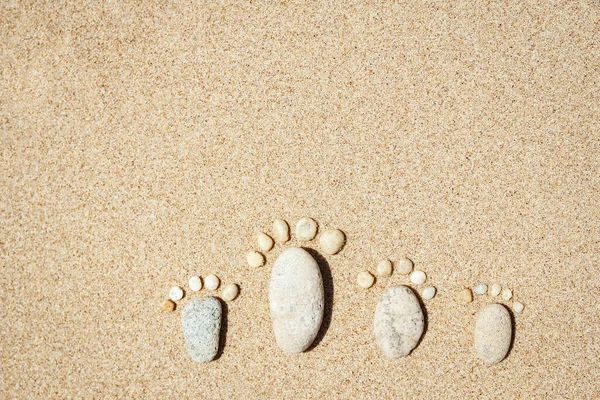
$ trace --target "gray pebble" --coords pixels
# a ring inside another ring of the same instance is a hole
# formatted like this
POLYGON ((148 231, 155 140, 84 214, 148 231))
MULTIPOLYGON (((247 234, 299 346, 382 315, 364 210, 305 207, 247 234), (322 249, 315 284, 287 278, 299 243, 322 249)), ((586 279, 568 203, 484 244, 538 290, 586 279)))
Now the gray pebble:
POLYGON ((220 301, 216 298, 212 297, 205 297, 192 300, 184 307, 182 314, 182 324, 186 350, 193 360, 200 363, 208 362, 214 359, 218 351, 221 321, 222 310, 220 301))
POLYGON ((279 347, 286 353, 300 353, 307 349, 313 342, 320 328, 323 317, 324 305, 324 293, 322 277, 316 260, 305 250, 293 247, 284 250, 274 263, 269 288, 269 300, 274 333, 279 347))
POLYGON ((488 364, 496 364, 503 360, 506 356, 509 350, 512 338, 512 321, 509 313, 506 307, 500 304, 491 304, 479 311, 477 318, 475 329, 474 346, 476 351, 481 359, 488 364))
POLYGON ((374 330, 377 343, 380 348, 387 357, 394 358, 399 358, 408 355, 417 345, 424 331, 424 317, 422 309, 416 296, 410 288, 403 285, 389 287, 383 294, 376 307, 374 321, 374 330))

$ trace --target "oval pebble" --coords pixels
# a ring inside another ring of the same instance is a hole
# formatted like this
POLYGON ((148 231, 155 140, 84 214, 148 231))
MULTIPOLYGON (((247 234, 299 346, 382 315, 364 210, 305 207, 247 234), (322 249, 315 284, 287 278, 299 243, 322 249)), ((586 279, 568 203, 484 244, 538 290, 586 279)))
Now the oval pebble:
POLYGON ((386 356, 392 358, 399 358, 408 355, 417 345, 423 333, 424 327, 424 315, 418 300, 413 291, 407 286, 400 285, 388 288, 383 294, 376 307, 374 319, 374 331, 377 343, 379 347, 386 356))
POLYGON ((182 314, 182 326, 186 349, 191 358, 196 362, 203 363, 213 360, 218 352, 222 311, 221 302, 217 299, 213 297, 204 297, 191 300, 184 308, 182 314))
POLYGON ((524 309, 524 304, 520 302, 516 301, 513 304, 513 309, 515 312, 516 313, 521 313, 524 309))
POLYGON ((255 251, 252 251, 247 254, 247 262, 249 266, 255 268, 264 265, 265 261, 265 257, 260 253, 255 251))
POLYGON ((405 259, 402 259, 397 263, 396 270, 398 272, 401 274, 406 275, 410 274, 412 271, 414 266, 413 261, 407 258, 403 258, 405 259))
POLYGON ((258 246, 261 250, 267 252, 271 250, 273 248, 274 244, 274 240, 268 235, 264 233, 260 233, 257 240, 258 246))
POLYGON ((494 364, 498 363, 504 359, 508 353, 512 339, 512 321, 509 313, 506 307, 500 304, 491 304, 479 311, 477 318, 475 327, 474 344, 475 349, 480 358, 487 364, 494 364))
POLYGON ((490 293, 493 296, 498 296, 500 293, 502 289, 500 284, 494 283, 491 288, 490 293))
POLYGON ((302 241, 308 241, 312 240, 316 236, 318 227, 316 221, 310 218, 307 217, 300 219, 296 225, 295 233, 297 238, 302 241))
POLYGON ((425 283, 426 279, 426 275, 424 272, 419 270, 415 270, 415 271, 411 273, 410 278, 411 282, 418 285, 425 283))
POLYGON ((435 297, 437 291, 435 287, 431 286, 427 286, 429 287, 425 287, 422 292, 422 298, 426 300, 429 300, 435 297))
POLYGON ((345 236, 343 232, 337 229, 328 230, 321 234, 320 239, 321 248, 326 254, 331 255, 337 254, 343 247, 345 243, 345 236))
POLYGON ((373 286, 375 279, 373 275, 370 272, 366 271, 361 271, 357 276, 357 284, 361 287, 367 289, 373 286))
POLYGON ((376 274, 379 276, 384 277, 388 277, 392 275, 393 270, 393 266, 391 262, 391 261, 386 259, 379 262, 376 269, 376 274))
POLYGON ((469 303, 473 301, 473 296, 472 291, 468 288, 466 288, 461 292, 461 296, 464 302, 469 303))
POLYGON ((162 311, 171 311, 175 310, 176 306, 176 302, 175 304, 172 300, 167 299, 161 304, 160 309, 162 311))
POLYGON ((220 283, 219 279, 216 275, 212 274, 211 274, 206 277, 204 281, 205 285, 206 288, 210 290, 215 290, 219 287, 220 283))
POLYGON ((237 284, 229 284, 224 287, 221 298, 226 301, 231 301, 235 299, 238 296, 239 292, 239 288, 237 284))
POLYGON ((479 295, 484 295, 487 291, 488 288, 486 284, 484 283, 478 283, 474 288, 474 292, 479 295))
POLYGON ((184 293, 181 287, 177 286, 175 286, 171 288, 169 292, 169 298, 173 301, 178 301, 182 299, 184 295, 184 293))
POLYGON ((284 352, 292 354, 303 352, 311 345, 317 335, 323 319, 324 303, 324 292, 323 283, 319 267, 315 259, 304 249, 293 247, 284 250, 274 263, 269 288, 269 301, 274 333, 278 345, 284 352))
POLYGON ((512 292, 510 289, 506 288, 502 290, 501 295, 502 299, 506 301, 510 300, 512 297, 512 292))
POLYGON ((290 238, 290 231, 288 223, 284 220, 278 219, 273 222, 273 231, 274 237, 278 242, 283 243, 287 242, 290 238))
POLYGON ((191 290, 196 292, 202 289, 202 281, 200 277, 196 276, 191 276, 188 283, 191 290))

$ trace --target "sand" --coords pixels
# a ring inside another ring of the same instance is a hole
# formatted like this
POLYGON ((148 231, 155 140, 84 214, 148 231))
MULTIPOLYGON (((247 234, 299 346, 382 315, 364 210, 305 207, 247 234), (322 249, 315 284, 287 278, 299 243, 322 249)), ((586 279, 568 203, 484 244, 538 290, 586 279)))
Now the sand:
POLYGON ((568 2, 384 2, 348 6, 341 2, 259 4, 173 1, 135 2, 1 2, 0 9, 0 397, 41 398, 600 398, 600 307, 598 302, 600 249, 600 94, 599 3, 595 0, 568 2), (319 344, 303 356, 286 356, 277 348, 271 328, 267 298, 269 273, 281 245, 268 253, 265 267, 249 269, 245 259, 261 230, 270 230, 274 218, 284 218, 293 226, 303 216, 313 217, 324 229, 340 228, 348 238, 341 253, 327 257, 333 283, 332 317, 319 344), (391 362, 379 353, 372 331, 373 311, 385 287, 408 279, 398 274, 365 291, 355 285, 356 274, 385 258, 395 260, 408 255, 439 292, 427 305, 428 327, 422 342, 409 357, 391 362), (190 293, 173 313, 157 312, 172 285, 185 285, 190 276, 211 274, 240 285, 240 296, 228 305, 226 345, 217 361, 203 365, 193 363, 184 350, 180 313, 187 300, 208 292, 190 293), (475 313, 492 298, 478 296, 472 304, 461 303, 460 290, 480 282, 499 283, 514 290, 514 299, 526 303, 525 311, 516 317, 516 341, 507 359, 493 368, 480 363, 472 347, 475 313))

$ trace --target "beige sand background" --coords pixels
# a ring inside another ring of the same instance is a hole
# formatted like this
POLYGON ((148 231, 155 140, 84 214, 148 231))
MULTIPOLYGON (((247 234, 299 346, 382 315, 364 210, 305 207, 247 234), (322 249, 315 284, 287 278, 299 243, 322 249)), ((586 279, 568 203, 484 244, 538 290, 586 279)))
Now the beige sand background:
POLYGON ((347 5, 342 2, 270 3, 174 1, 40 2, 24 3, 8 0, 0 4, 0 261, 0 398, 41 398, 600 398, 599 324, 600 178, 600 6, 597 1, 451 2, 381 2, 347 5), (319 346, 300 357, 285 356, 277 349, 271 329, 266 293, 271 265, 283 247, 273 249, 264 268, 245 267, 245 253, 255 246, 255 236, 279 216, 293 223, 305 215, 315 218, 322 228, 335 227, 346 231, 349 243, 341 254, 328 258, 334 285, 332 320, 319 346), (427 305, 429 328, 420 346, 406 359, 392 361, 382 358, 371 335, 374 306, 385 287, 404 278, 381 281, 370 292, 357 289, 355 275, 387 256, 394 260, 408 254, 440 291, 427 305), (204 366, 191 362, 184 350, 179 310, 171 314, 156 312, 172 284, 185 284, 189 275, 214 273, 241 286, 241 296, 228 307, 226 345, 220 359, 204 366), (509 285, 527 308, 517 319, 513 353, 497 367, 484 366, 472 351, 473 314, 491 299, 479 298, 471 306, 459 303, 456 292, 479 281, 509 285))

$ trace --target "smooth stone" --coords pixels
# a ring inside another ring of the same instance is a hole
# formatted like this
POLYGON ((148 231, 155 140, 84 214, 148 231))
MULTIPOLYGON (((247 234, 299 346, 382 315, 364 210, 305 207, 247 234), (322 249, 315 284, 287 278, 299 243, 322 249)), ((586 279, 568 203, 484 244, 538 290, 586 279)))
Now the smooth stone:
POLYGON ((288 223, 284 220, 278 219, 273 222, 273 235, 276 240, 281 243, 284 243, 290 240, 290 229, 288 223))
POLYGON ((316 337, 323 319, 324 305, 324 292, 323 283, 319 267, 316 261, 306 250, 296 247, 292 247, 284 250, 274 263, 269 288, 269 301, 273 328, 277 343, 284 352, 292 354, 301 353, 311 345, 316 337))
POLYGON ((264 255, 260 253, 255 251, 252 251, 247 254, 247 262, 250 267, 256 268, 261 266, 265 264, 265 259, 264 255))
POLYGON ((374 319, 374 330, 377 343, 380 348, 387 357, 394 358, 398 358, 406 356, 416 347, 420 340, 424 330, 424 315, 418 299, 412 290, 408 286, 401 285, 388 288, 383 294, 376 307, 374 319))
POLYGON ((259 248, 263 251, 267 252, 271 250, 273 248, 274 244, 274 240, 268 235, 264 233, 260 233, 258 236, 257 241, 259 248))
POLYGON ((427 286, 429 287, 425 287, 422 292, 422 298, 426 300, 429 300, 435 297, 437 291, 435 287, 431 286, 427 286))
POLYGON ((524 304, 520 302, 516 301, 513 304, 513 309, 515 312, 516 313, 521 313, 524 309, 524 304))
POLYGON ((343 232, 337 229, 328 230, 321 234, 320 239, 321 248, 326 254, 331 255, 337 254, 343 247, 345 243, 345 236, 343 232))
POLYGON ((488 364, 495 364, 503 360, 508 353, 511 344, 512 336, 512 321, 508 309, 504 306, 500 304, 490 304, 479 312, 477 318, 475 327, 474 344, 475 349, 481 359, 488 364))
POLYGON ((169 312, 170 311, 174 311, 176 307, 176 303, 171 300, 167 299, 169 300, 166 300, 161 304, 160 309, 161 311, 165 311, 169 312))
POLYGON ((490 290, 490 294, 493 296, 498 296, 500 293, 502 289, 502 288, 500 284, 494 283, 496 284, 493 284, 490 290))
POLYGON ((501 295, 502 299, 506 301, 510 300, 512 297, 512 291, 508 288, 506 288, 502 290, 501 295))
POLYGON ((235 299, 239 293, 239 288, 237 284, 229 284, 224 287, 224 288, 222 292, 222 299, 226 301, 230 301, 235 299))
POLYGON ((214 359, 218 351, 220 332, 222 309, 220 301, 213 297, 205 297, 191 300, 184 308, 182 314, 182 324, 186 350, 193 360, 200 363, 208 362, 214 359))
POLYGON ((198 291, 202 289, 202 281, 200 277, 196 276, 191 276, 188 283, 191 290, 194 291, 198 291))
POLYGON ((468 288, 466 288, 461 292, 461 296, 464 302, 469 303, 473 301, 473 296, 472 291, 468 288))
POLYGON ((414 265, 413 261, 407 258, 403 258, 405 259, 402 259, 398 262, 396 267, 396 271, 400 273, 400 274, 407 275, 411 273, 413 269, 414 265))
POLYGON ((484 283, 478 283, 474 288, 474 292, 479 295, 482 295, 486 293, 488 288, 486 284, 484 283))
POLYGON ((426 274, 422 271, 416 270, 410 274, 410 281, 415 284, 420 284, 418 285, 425 283, 426 279, 426 274))
POLYGON ((365 289, 372 287, 375 281, 374 277, 370 272, 366 271, 361 271, 357 276, 357 284, 361 287, 365 289))
POLYGON ((215 290, 219 287, 220 283, 220 279, 215 275, 214 274, 210 274, 205 278, 204 283, 205 283, 205 287, 210 290, 215 290))
POLYGON ((384 277, 388 277, 392 275, 393 270, 393 266, 391 262, 391 261, 386 259, 379 262, 376 269, 376 274, 379 276, 384 277))
POLYGON ((295 233, 297 238, 302 241, 308 241, 312 240, 316 236, 318 227, 316 221, 310 218, 306 217, 301 219, 297 222, 296 227, 295 233))
POLYGON ((169 298, 173 301, 178 301, 182 299, 184 295, 184 293, 181 287, 177 286, 175 286, 171 288, 169 292, 169 298))

